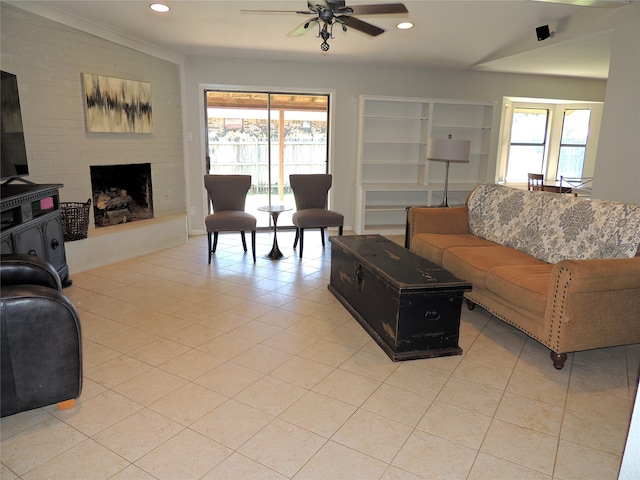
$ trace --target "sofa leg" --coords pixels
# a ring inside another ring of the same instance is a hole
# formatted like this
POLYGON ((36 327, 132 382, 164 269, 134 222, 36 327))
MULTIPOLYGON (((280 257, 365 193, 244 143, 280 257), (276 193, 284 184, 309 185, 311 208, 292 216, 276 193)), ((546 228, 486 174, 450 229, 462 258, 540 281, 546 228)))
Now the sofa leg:
POLYGON ((472 301, 468 299, 466 299, 468 310, 474 310, 476 306, 476 304, 472 301))
POLYGON ((63 401, 58 403, 57 406, 58 410, 65 410, 73 408, 75 404, 75 399, 71 399, 69 400, 63 401))
POLYGON ((567 354, 565 353, 558 354, 552 351, 551 350, 550 355, 550 356, 553 362, 554 367, 559 370, 563 368, 565 363, 567 359, 567 354))

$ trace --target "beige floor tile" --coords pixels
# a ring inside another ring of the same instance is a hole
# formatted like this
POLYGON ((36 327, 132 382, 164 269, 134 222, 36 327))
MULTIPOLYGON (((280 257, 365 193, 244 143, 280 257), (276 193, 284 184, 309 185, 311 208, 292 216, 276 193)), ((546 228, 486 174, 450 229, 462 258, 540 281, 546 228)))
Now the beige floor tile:
POLYGON ((336 369, 316 385, 312 390, 316 392, 356 406, 362 405, 380 385, 380 382, 348 372, 338 369, 336 369))
POLYGON ((402 362, 391 374, 385 381, 385 383, 429 397, 432 397, 440 391, 447 381, 449 377, 441 373, 428 370, 414 365, 409 362, 402 362))
POLYGON ((200 433, 217 442, 235 450, 237 449, 272 421, 273 417, 252 407, 241 403, 232 399, 220 405, 191 425, 191 429, 200 433))
POLYGON ((52 459, 58 455, 87 440, 86 436, 65 423, 51 416, 49 419, 42 421, 2 441, 1 459, 3 464, 18 475, 22 475, 52 459))
POLYGON ((273 416, 277 416, 287 409, 296 401, 305 394, 307 390, 279 379, 266 375, 236 395, 235 399, 273 416))
POLYGON ((323 337, 324 340, 333 342, 359 349, 371 341, 371 339, 362 327, 354 320, 353 320, 336 328, 323 337))
POLYGON ((431 479, 448 480, 462 479, 466 478, 477 455, 477 451, 442 438, 417 430, 409 438, 393 461, 392 465, 422 477, 431 479))
POLYGON ((265 374, 269 373, 290 359, 292 355, 281 350, 267 346, 266 343, 256 345, 233 358, 232 362, 238 364, 265 374))
POLYGON ((4 417, 0 419, 0 434, 2 441, 10 437, 39 423, 51 418, 51 415, 44 409, 36 409, 18 413, 14 415, 4 417))
POLYGON ((491 425, 480 450, 483 452, 526 467, 548 475, 553 475, 554 462, 558 441, 557 437, 548 435, 529 429, 498 420, 494 420, 491 425))
POLYGON ((584 446, 621 456, 624 451, 627 436, 626 431, 627 423, 612 423, 610 420, 598 418, 586 413, 583 413, 566 409, 562 423, 562 430, 560 435, 561 439, 584 446))
POLYGON ((495 418, 556 437, 560 435, 560 425, 562 424, 563 408, 555 405, 513 394, 506 391, 495 414, 495 418))
POLYGON ((23 480, 77 479, 86 478, 89 471, 92 480, 103 480, 110 479, 114 474, 128 466, 129 462, 93 440, 87 439, 71 449, 64 452, 22 476, 23 480))
POLYGON ((3 464, 0 464, 0 477, 4 480, 20 480, 20 477, 3 464))
POLYGON ((113 390, 143 405, 148 405, 186 384, 187 380, 178 376, 157 368, 153 368, 142 375, 134 377, 114 387, 113 390))
POLYGON ((157 366, 159 368, 179 376, 188 380, 192 380, 210 371, 225 362, 225 360, 196 349, 191 349, 157 366))
POLYGON ((238 452, 286 476, 291 477, 326 443, 326 439, 309 431, 283 421, 276 419, 238 449, 238 452))
POLYGON ((198 346, 198 350, 203 351, 221 359, 229 360, 244 352, 255 345, 256 343, 226 333, 215 338, 198 346))
POLYGON ((521 370, 516 367, 506 387, 506 391, 522 396, 552 404, 558 406, 563 407, 565 403, 566 399, 569 376, 562 373, 552 376, 546 376, 535 374, 525 370, 521 370))
POLYGON ((231 454, 231 450, 196 432, 186 429, 152 451, 136 462, 137 466, 160 480, 172 480, 184 478, 201 478, 231 454))
POLYGON ((162 315, 154 314, 149 316, 146 320, 140 323, 137 328, 143 331, 162 337, 170 337, 175 333, 185 328, 193 323, 193 322, 179 318, 174 315, 162 315))
MULTIPOLYGON (((207 327, 198 323, 193 323, 175 332, 170 336, 171 340, 193 348, 198 347, 198 346, 223 334, 223 332, 212 328, 207 327)), ((196 320, 190 320, 194 322, 196 320)))
POLYGON ((304 466, 293 478, 296 480, 314 480, 337 479, 351 480, 372 479, 380 478, 386 468, 386 463, 380 461, 340 444, 330 441, 321 448, 304 466))
POLYGON ((552 480, 551 476, 542 473, 502 459, 480 452, 474 463, 467 480, 485 480, 489 479, 494 480, 552 480))
POLYGON ((249 480, 285 480, 288 478, 238 453, 234 453, 217 466, 210 472, 201 479, 204 480, 238 479, 249 480))
POLYGON ((464 357, 460 364, 454 373, 453 377, 478 383, 498 389, 503 390, 506 386, 512 373, 512 369, 499 366, 469 358, 464 357))
POLYGON ((489 386, 480 384, 454 376, 452 376, 437 396, 438 400, 489 416, 493 416, 503 395, 503 391, 489 386))
POLYGON ((97 442, 131 462, 135 461, 183 430, 183 426, 152 410, 144 408, 93 436, 97 442))
POLYGON ((131 464, 110 478, 110 480, 156 480, 156 478, 141 469, 135 465, 131 464))
POLYGON ((380 479, 381 480, 422 480, 422 477, 418 476, 392 465, 390 465, 380 479))
POLYGON ((336 343, 323 340, 320 340, 301 352, 300 352, 299 356, 332 366, 337 367, 344 363, 347 359, 358 351, 356 348, 336 343))
POLYGON ((334 441, 387 463, 391 461, 412 433, 413 428, 382 416, 360 409, 351 416, 344 424, 331 438, 334 441))
POLYGON ((335 319, 323 319, 311 316, 305 316, 294 325, 286 329, 292 333, 296 333, 311 337, 320 339, 339 327, 345 323, 335 319))
POLYGON ((128 355, 151 365, 156 366, 188 351, 189 347, 171 340, 165 338, 161 338, 138 348, 128 352, 128 355))
POLYGON ((263 342, 264 344, 289 353, 293 355, 296 355, 305 349, 316 343, 318 340, 314 337, 293 332, 288 330, 284 330, 271 337, 263 342))
POLYGON ((307 392, 280 415, 281 419, 322 436, 328 438, 335 433, 356 410, 355 406, 346 403, 311 391, 307 392))
POLYGON ((487 416, 436 400, 429 408, 417 426, 417 428, 426 432, 455 442, 462 445, 478 450, 486 434, 492 419, 487 416))
MULTIPOLYGON (((484 330, 479 337, 465 353, 465 360, 476 360, 498 366, 502 368, 512 368, 515 366, 524 343, 524 338, 516 337, 517 341, 509 343, 505 341, 505 335, 498 340, 493 337, 486 336, 484 330)), ((506 336, 510 340, 513 335, 506 336)))
POLYGON ((257 320, 263 323, 285 329, 291 327, 304 318, 306 317, 299 313, 283 310, 275 307, 274 309, 258 317, 257 320))
POLYGON ((73 409, 61 411, 57 414, 59 418, 71 426, 87 435, 92 436, 127 417, 142 408, 142 405, 117 393, 107 389, 106 391, 85 401, 78 402, 73 409))
POLYGON ((389 357, 378 348, 374 353, 367 352, 361 350, 353 355, 340 366, 341 369, 379 381, 384 382, 399 366, 399 364, 390 360, 389 357))
POLYGON ((559 445, 554 477, 559 480, 609 479, 613 479, 617 478, 621 460, 621 457, 563 440, 561 440, 559 445))
POLYGON ((115 350, 95 342, 87 338, 83 338, 82 343, 82 350, 83 354, 82 358, 83 362, 83 370, 86 371, 105 362, 113 359, 121 355, 121 353, 115 350))
POLYGON ((423 395, 399 388, 392 385, 383 384, 368 398, 362 406, 364 410, 368 411, 410 426, 416 426, 426 411, 433 401, 433 396, 429 396, 423 395))
POLYGON ((149 405, 149 408, 181 424, 186 426, 190 425, 226 401, 227 397, 204 387, 192 383, 188 383, 149 405))
POLYGON ((231 362, 226 362, 195 379, 194 382, 198 384, 216 391, 228 397, 233 397, 239 392, 251 385, 264 375, 256 371, 231 362))
POLYGON ((331 366, 301 357, 293 356, 269 374, 272 376, 306 389, 311 389, 319 382, 335 369, 331 366))

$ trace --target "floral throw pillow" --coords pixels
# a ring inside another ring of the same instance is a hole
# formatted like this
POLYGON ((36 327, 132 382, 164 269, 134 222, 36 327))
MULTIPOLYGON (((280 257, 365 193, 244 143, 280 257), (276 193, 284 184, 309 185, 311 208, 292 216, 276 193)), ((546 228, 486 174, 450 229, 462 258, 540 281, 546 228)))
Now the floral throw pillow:
POLYGON ((555 263, 564 259, 626 258, 635 256, 640 242, 640 205, 588 199, 548 192, 522 190, 498 185, 479 185, 468 198, 470 232, 478 236, 520 250, 549 263, 555 263))

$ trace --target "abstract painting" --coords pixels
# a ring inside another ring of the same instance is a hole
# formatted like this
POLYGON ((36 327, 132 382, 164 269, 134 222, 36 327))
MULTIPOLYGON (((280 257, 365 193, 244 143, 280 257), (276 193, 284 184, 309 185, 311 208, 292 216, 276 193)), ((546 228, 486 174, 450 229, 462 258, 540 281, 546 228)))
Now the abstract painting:
POLYGON ((151 87, 150 83, 83 73, 86 114, 86 123, 88 132, 149 133, 153 132, 151 96, 151 87))

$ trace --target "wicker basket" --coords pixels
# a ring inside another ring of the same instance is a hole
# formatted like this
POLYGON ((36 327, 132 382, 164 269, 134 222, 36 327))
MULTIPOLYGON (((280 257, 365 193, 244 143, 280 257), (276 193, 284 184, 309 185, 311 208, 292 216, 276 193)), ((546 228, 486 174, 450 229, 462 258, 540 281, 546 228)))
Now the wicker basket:
POLYGON ((64 239, 66 242, 78 240, 87 238, 89 219, 89 213, 91 202, 90 198, 86 203, 72 202, 61 202, 60 207, 62 215, 62 224, 64 239))

